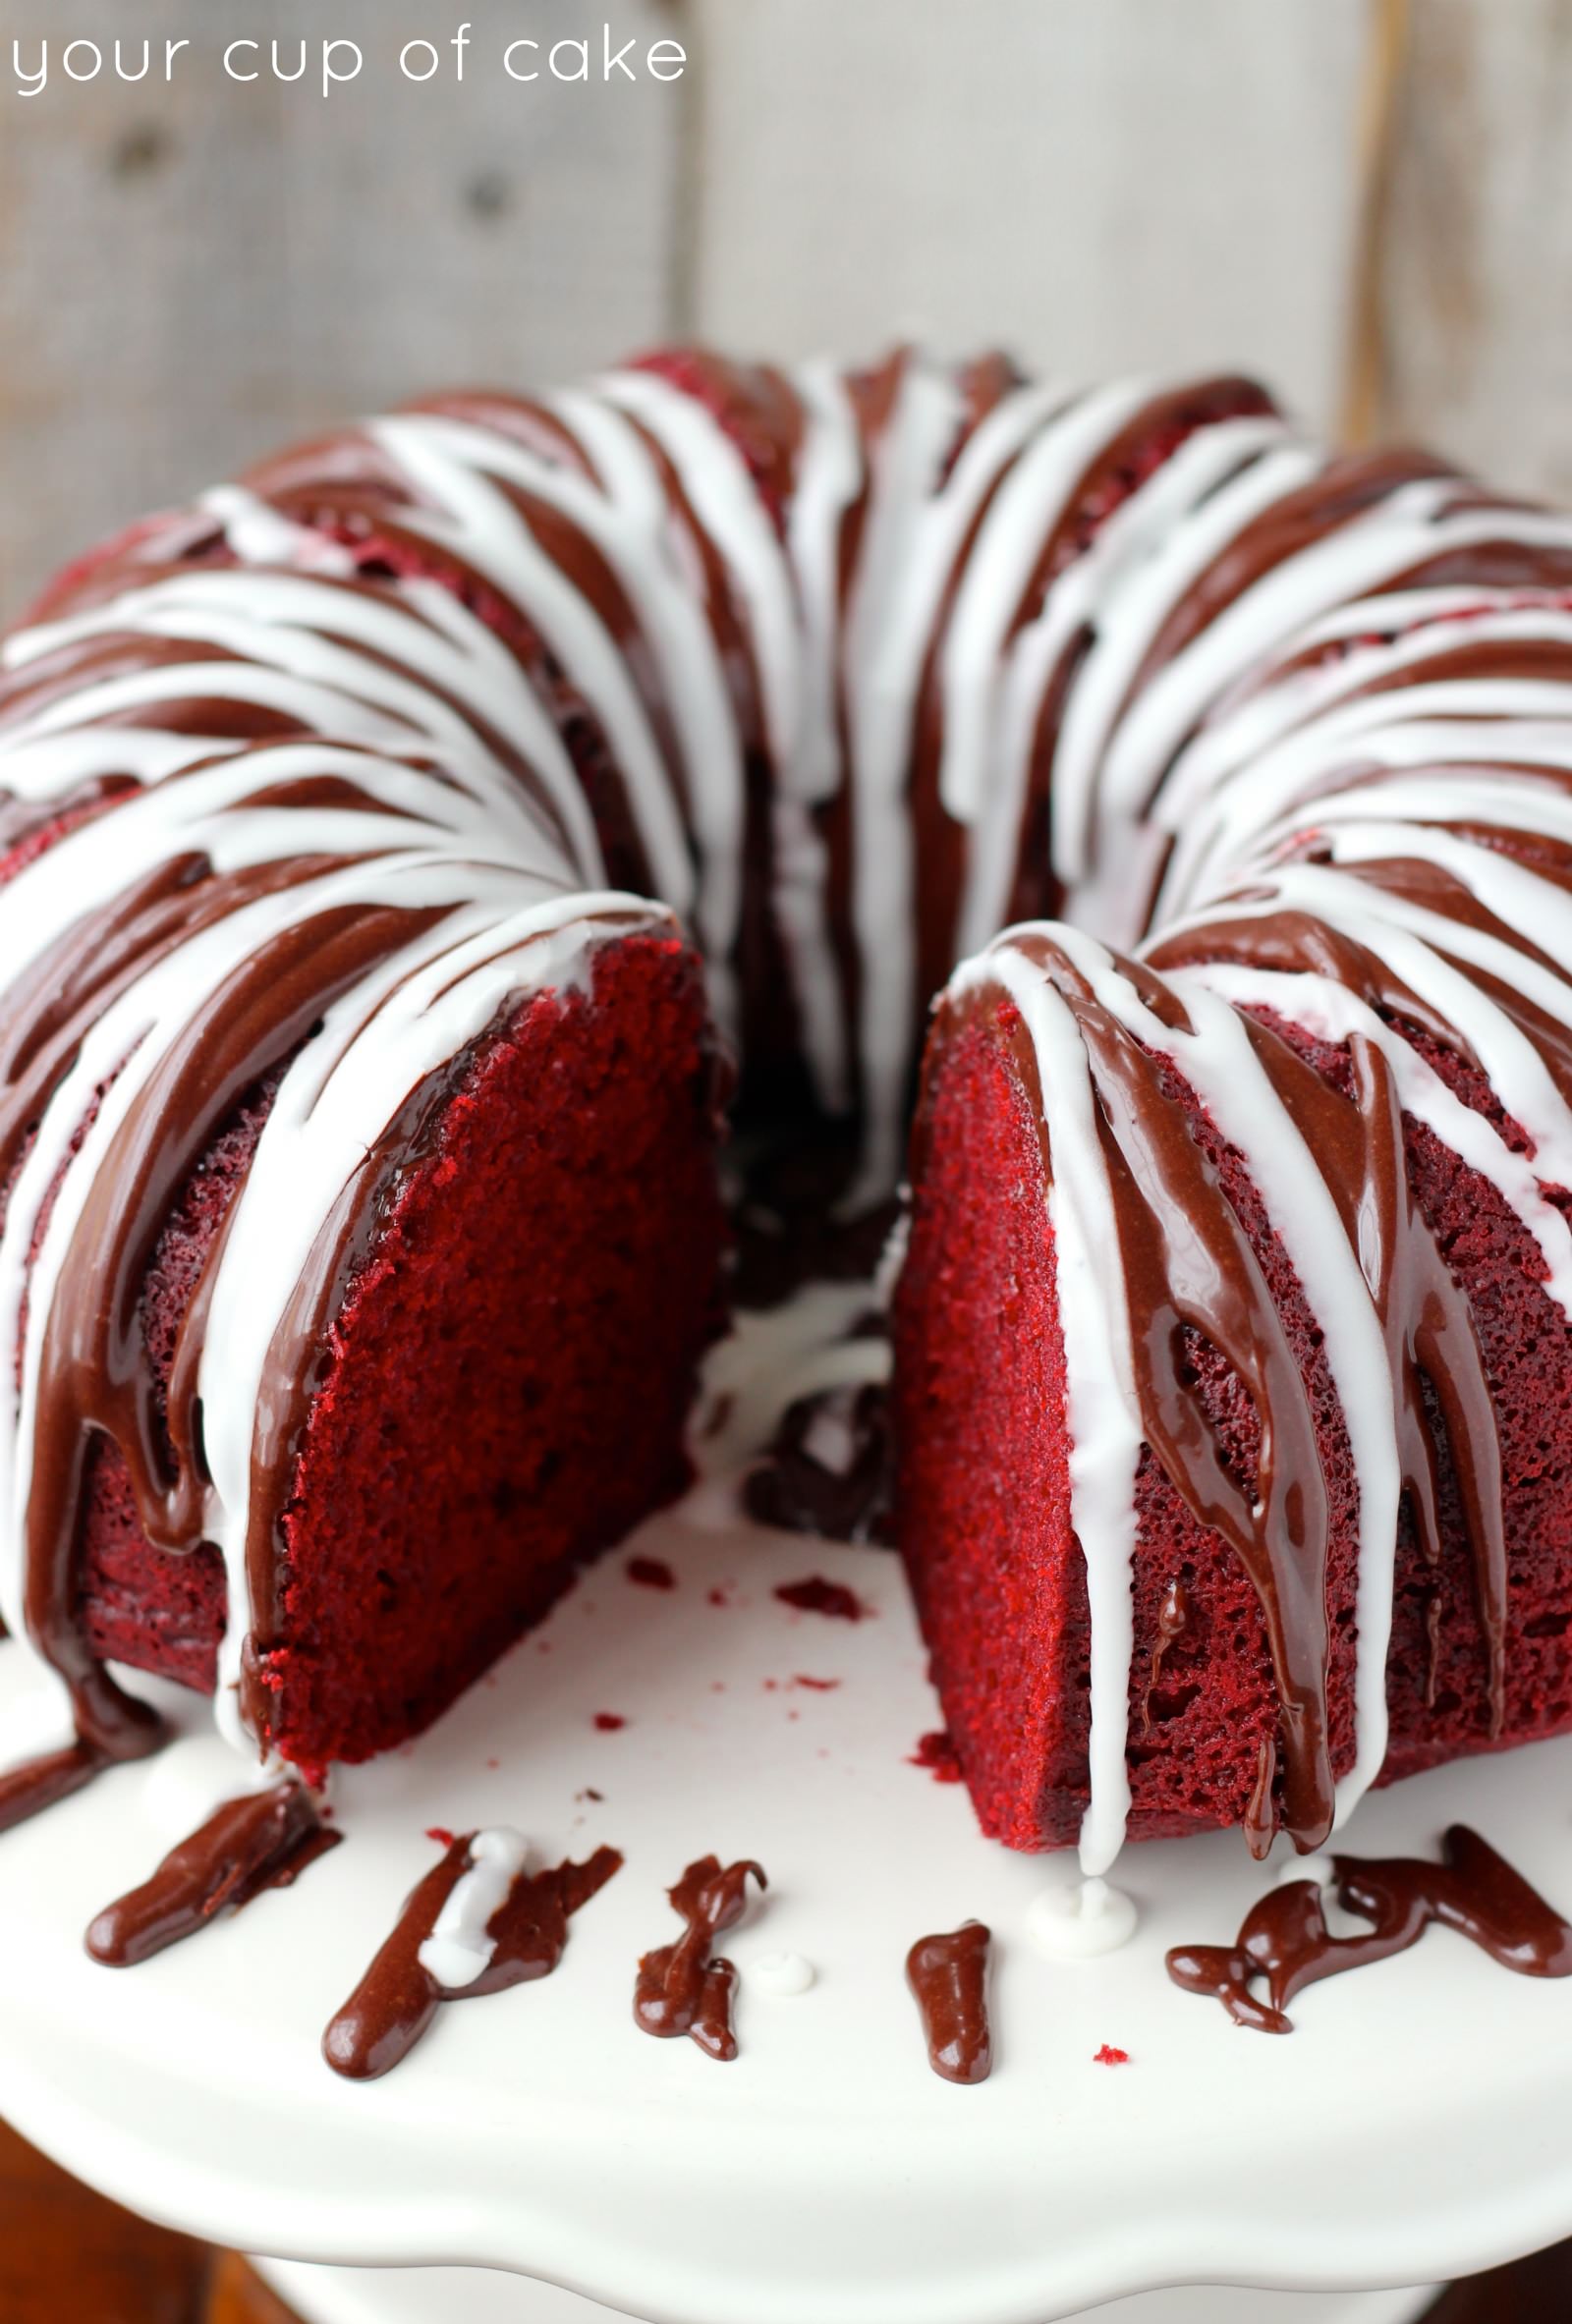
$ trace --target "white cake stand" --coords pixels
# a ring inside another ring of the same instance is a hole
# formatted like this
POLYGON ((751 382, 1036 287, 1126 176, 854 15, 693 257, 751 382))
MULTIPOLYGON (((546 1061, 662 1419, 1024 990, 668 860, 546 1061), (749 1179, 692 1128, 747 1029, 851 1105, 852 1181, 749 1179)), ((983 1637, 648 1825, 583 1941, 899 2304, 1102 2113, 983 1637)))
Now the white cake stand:
MULTIPOLYGON (((708 1531, 679 1517, 657 1522, 635 1544, 677 1570, 670 1593, 634 1585, 617 1552, 416 1748, 344 1778, 338 1808, 349 1839, 301 1881, 135 1971, 108 1972, 84 1957, 82 1929, 236 1785, 236 1767, 188 1700, 186 1739, 8 1836, 0 1848, 0 2052, 5 2109, 24 2132, 115 2198, 230 2246, 317 2262, 516 2270, 661 2324, 1029 2324, 1156 2286, 1229 2282, 1316 2290, 1434 2282, 1522 2253, 1572 2229, 1572 2140, 1565 2104, 1572 1986, 1513 1978, 1441 1930, 1408 1956, 1302 1995, 1288 2040, 1250 2035, 1165 1979, 1167 1945, 1229 1935, 1267 1878, 1232 1836, 1136 1850, 1119 1870, 1143 1913, 1135 1940, 1107 1959, 1056 1965, 1033 1947, 1028 1909, 1070 1865, 1012 1855, 978 1835, 964 1792, 906 1762, 935 1712, 897 1560, 756 1530, 708 1531), (528 1833, 545 1857, 614 1841, 627 1866, 578 1916, 561 1968, 546 1982, 443 2011, 418 2053, 382 2083, 346 2085, 321 2064, 318 2038, 434 1853, 423 1831, 507 1821, 528 1833), (676 1931, 662 1890, 704 1850, 763 1859, 770 1894, 726 1943, 742 1973, 736 2064, 641 2035, 629 2015, 636 1958, 676 1931), (981 2088, 955 2088, 929 2074, 901 1964, 912 1940, 973 1914, 994 1927, 996 2071, 981 2088), (851 1582, 877 1611, 858 1625, 789 1610, 772 1586, 816 1573, 851 1582), (817 1982, 799 1998, 768 1999, 750 1966, 782 1948, 807 1956, 817 1982), (1124 2067, 1093 2062, 1105 2041, 1130 2053, 1124 2067)), ((1472 1819, 1553 1899, 1572 1900, 1572 1743, 1442 1771, 1366 1803, 1355 1839, 1370 1850, 1429 1849, 1445 1820, 1472 1819)), ((294 2275, 288 2296, 322 2318, 518 2317, 567 2324, 564 2303, 480 2274, 454 2284, 294 2275)), ((36 1717, 36 1691, 21 1654, 0 1653, 0 1757, 36 1717)), ((1299 2305, 1308 2321, 1412 2314, 1408 2303, 1299 2305)))
MULTIPOLYGON (((522 2283, 518 2277, 471 2269, 351 2269, 274 2261, 253 2263, 307 2324, 609 2324, 608 2309, 554 2287, 522 2283)), ((1265 2293, 1254 2289, 1201 2288, 1145 2294, 1096 2307, 1094 2324, 1413 2324, 1432 2303, 1432 2290, 1358 2294, 1265 2293)))

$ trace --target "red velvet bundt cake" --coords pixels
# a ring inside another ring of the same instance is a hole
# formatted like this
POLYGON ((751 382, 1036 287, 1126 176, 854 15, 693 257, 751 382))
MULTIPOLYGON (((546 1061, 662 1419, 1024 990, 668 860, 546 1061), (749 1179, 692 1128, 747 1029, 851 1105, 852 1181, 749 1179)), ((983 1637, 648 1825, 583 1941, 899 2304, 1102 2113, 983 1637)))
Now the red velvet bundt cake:
POLYGON ((874 371, 747 369, 679 354, 541 401, 452 395, 306 447, 79 562, 7 643, 1 688, 0 1333, 17 1351, 16 1391, 0 1414, 0 1611, 70 1688, 78 1744, 0 1783, 0 1821, 157 1742, 157 1721, 104 1667, 109 1660, 216 1688, 221 1719, 312 1775, 413 1733, 539 1612, 579 1562, 680 1488, 694 1365, 721 1311, 714 1146, 732 1048, 747 1109, 855 1125, 851 1209, 894 1186, 930 995, 951 972, 923 1075, 909 1252, 895 1306, 898 1522, 956 1746, 985 1825, 1019 1847, 1075 1841, 1100 1866, 1123 1835, 1235 1821, 1311 1846, 1370 1781, 1572 1719, 1568 1168, 1572 524, 1497 501, 1422 458, 1338 458, 1302 439, 1248 381, 1079 393, 902 355, 874 371))

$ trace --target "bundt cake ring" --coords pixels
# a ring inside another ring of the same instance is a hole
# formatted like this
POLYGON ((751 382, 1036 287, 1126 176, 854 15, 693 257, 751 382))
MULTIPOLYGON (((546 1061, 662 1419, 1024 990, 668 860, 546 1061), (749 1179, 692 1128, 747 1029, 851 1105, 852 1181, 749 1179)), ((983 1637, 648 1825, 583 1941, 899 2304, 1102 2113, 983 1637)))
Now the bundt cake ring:
POLYGON ((225 1731, 316 1781, 419 1730, 548 1604, 578 1564, 681 1489, 694 1372, 725 1307, 717 1145, 737 1056, 743 1109, 853 1126, 849 1213, 895 1189, 934 992, 911 1154, 908 1249, 892 1304, 898 1525, 954 1746, 985 1829, 1021 1849, 1074 1844, 1096 1872, 1134 1836, 1230 1824, 1315 1849, 1372 1782, 1572 1725, 1572 522, 1495 497, 1426 457, 1328 453, 1243 379, 1080 391, 901 353, 873 370, 751 368, 678 352, 540 400, 453 394, 293 451, 71 567, 5 645, 1 698, 0 1334, 17 1362, 0 1413, 0 1611, 67 1689, 76 1740, 0 1777, 0 1821, 13 1821, 162 1736, 121 1665, 211 1689, 225 1731))

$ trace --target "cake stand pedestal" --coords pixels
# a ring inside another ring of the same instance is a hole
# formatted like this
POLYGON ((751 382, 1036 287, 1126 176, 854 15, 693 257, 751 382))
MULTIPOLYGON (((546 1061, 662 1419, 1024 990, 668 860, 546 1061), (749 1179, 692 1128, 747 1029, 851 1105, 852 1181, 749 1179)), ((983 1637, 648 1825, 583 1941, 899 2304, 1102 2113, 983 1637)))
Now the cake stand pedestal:
MULTIPOLYGON (((1165 1977, 1168 1945, 1227 1938, 1277 1868, 1253 1865, 1235 1834, 1132 1850, 1116 1873, 1141 1911, 1133 1941, 1102 1960, 1056 1964, 1036 1949, 1031 1906, 1073 1865, 1014 1855, 979 1836, 964 1790, 910 1762, 937 1715, 897 1560, 736 1525, 703 1525, 703 1497, 609 1557, 418 1745, 343 1777, 335 1798, 346 1840, 300 1880, 139 1968, 114 1973, 85 1958, 84 1927, 238 1785, 201 1705, 161 1692, 186 1732, 160 1758, 119 1771, 4 1839, 0 1929, 0 2104, 26 2136, 131 2208, 230 2247, 350 2268, 513 2270, 658 2324, 1034 2324, 1160 2286, 1228 2283, 1314 2292, 1437 2282, 1514 2257, 1572 2231, 1572 2144, 1565 2105, 1572 1987, 1511 1976, 1440 1929, 1408 1955, 1301 1995, 1287 2040, 1248 2034, 1165 1977), (547 1861, 614 1843, 626 1866, 576 1917, 561 1966, 546 1980, 441 2012, 415 2055, 382 2082, 347 2084, 322 2064, 319 2038, 436 1853, 427 1828, 513 1824, 547 1861), (678 1933, 663 1892, 695 1855, 759 1858, 771 1884, 725 1945, 740 1973, 736 2063, 640 2033, 629 2009, 638 1956, 678 1933), (913 1940, 976 1916, 994 1930, 992 2078, 958 2089, 929 2073, 902 1964, 913 1940), (814 1575, 850 1585, 870 1609, 857 1623, 794 1610, 774 1590, 814 1575), (785 1950, 813 1964, 810 1991, 772 1998, 759 1964, 785 1950), (672 1587, 640 1586, 632 1556, 666 1561, 672 1587)), ((1572 1904, 1572 1742, 1441 1770, 1365 1803, 1350 1845, 1429 1854, 1450 1820, 1477 1825, 1554 1902, 1572 1904)), ((498 2275, 284 2276, 280 2282, 320 2324, 413 2324, 417 2317, 578 2324, 575 2302, 498 2275)), ((41 1694, 23 1655, 0 1649, 0 1761, 36 1737, 41 1694)), ((1132 2310, 1130 2324, 1278 2323, 1271 2302, 1209 2295, 1132 2310)), ((1414 2296, 1282 2305, 1284 2324, 1398 2324, 1414 2296)))

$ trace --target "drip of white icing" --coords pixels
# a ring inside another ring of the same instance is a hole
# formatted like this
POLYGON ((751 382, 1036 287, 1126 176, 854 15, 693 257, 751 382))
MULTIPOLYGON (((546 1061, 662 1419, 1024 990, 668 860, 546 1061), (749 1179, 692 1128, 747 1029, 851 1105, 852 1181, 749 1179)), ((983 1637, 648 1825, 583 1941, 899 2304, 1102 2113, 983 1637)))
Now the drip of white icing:
POLYGON ((443 1990, 459 1991, 473 1984, 491 1964, 496 1942, 488 1933, 489 1923, 506 1901, 528 1858, 528 1843, 515 1831, 504 1826, 478 1831, 471 1843, 467 1867, 447 1897, 427 1936, 419 1949, 419 1963, 443 1990))
POLYGON ((744 1964, 744 1978, 748 1986, 770 1998, 787 1998, 800 1996, 810 1990, 815 1982, 816 1973, 814 1965, 805 1956, 793 1951, 781 1951, 755 1957, 744 1964))
MULTIPOLYGON (((1170 1055, 1223 1137, 1239 1151, 1319 1326, 1347 1430, 1359 1494, 1359 1573, 1355 1765, 1338 1789, 1337 1817, 1343 1821, 1374 1781, 1385 1757, 1388 1727, 1385 1681, 1401 1474, 1396 1409, 1384 1335, 1374 1298, 1320 1168, 1270 1080, 1237 1012, 1208 990, 1202 973, 1175 972, 1167 980, 1191 1018, 1189 1030, 1167 1025, 1144 1005, 1134 987, 1093 938, 1060 928, 1056 941, 1114 1018, 1149 1048, 1170 1055)), ((1110 1723, 1118 1714, 1111 1698, 1104 1710, 1110 1723)))
POLYGON ((1134 1490, 1143 1438, 1114 1202, 1096 1124, 1096 1102, 1086 1051, 1069 1008, 1030 960, 1003 941, 956 973, 951 992, 998 985, 1018 1007, 1039 1061, 1051 1173, 1048 1211, 1054 1234, 1060 1326, 1064 1341, 1072 1526, 1086 1562, 1091 1621, 1090 1798, 1079 1840, 1082 1870, 1092 1877, 1106 1872, 1123 1845, 1131 1798, 1126 1753, 1129 1675, 1133 1650, 1132 1574, 1137 1532, 1134 1490))
POLYGON ((1065 1961, 1099 1958, 1119 1949, 1134 1935, 1140 1917, 1132 1898, 1099 1877, 1086 1877, 1077 1883, 1061 1883, 1041 1891, 1027 1909, 1026 1922, 1029 1934, 1038 1948, 1051 1959, 1065 1961))

